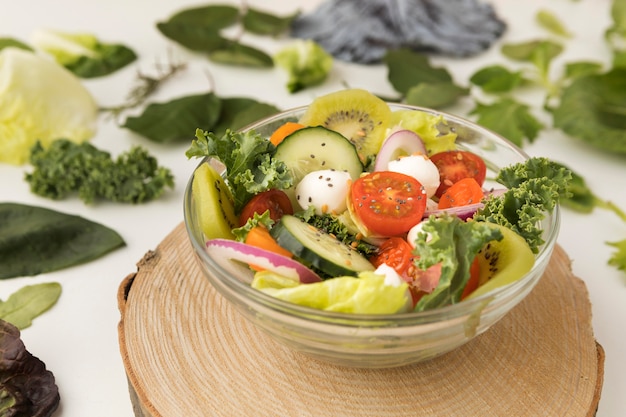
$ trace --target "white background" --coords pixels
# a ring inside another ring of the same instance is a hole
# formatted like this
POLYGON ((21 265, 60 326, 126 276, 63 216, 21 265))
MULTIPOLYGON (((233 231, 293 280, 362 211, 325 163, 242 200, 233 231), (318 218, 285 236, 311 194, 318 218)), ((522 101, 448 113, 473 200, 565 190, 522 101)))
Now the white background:
MULTIPOLYGON (((137 143, 144 146, 176 175, 176 188, 157 201, 137 206, 103 203, 87 207, 78 199, 54 202, 31 195, 23 177, 28 168, 0 164, 0 201, 14 201, 44 206, 60 211, 80 215, 113 228, 123 236, 128 246, 89 264, 38 276, 0 281, 0 298, 4 299, 23 285, 52 281, 62 283, 63 293, 57 305, 34 321, 33 325, 21 333, 27 349, 42 360, 55 375, 62 399, 57 415, 64 417, 129 417, 133 415, 118 345, 117 328, 119 317, 116 300, 117 287, 126 275, 136 270, 136 264, 148 250, 153 249, 182 219, 182 198, 187 179, 197 161, 187 161, 184 152, 190 144, 159 145, 137 136, 103 119, 93 144, 116 155, 137 143)), ((168 52, 189 64, 188 69, 167 84, 152 100, 161 101, 188 94, 206 92, 213 80, 215 93, 224 97, 240 96, 256 98, 284 109, 309 103, 314 96, 342 88, 344 82, 382 94, 393 94, 383 66, 368 67, 336 62, 330 79, 322 86, 290 96, 285 88, 286 75, 280 70, 262 70, 231 68, 210 63, 204 57, 187 53, 163 37, 155 28, 155 23, 186 7, 200 3, 188 0, 81 0, 1 0, 0 5, 0 36, 10 36, 28 42, 33 31, 46 27, 71 32, 88 31, 108 42, 121 42, 133 48, 140 56, 139 61, 114 75, 85 83, 101 106, 121 103, 132 85, 136 70, 153 73, 155 62, 165 60, 168 52)), ((598 417, 620 417, 626 414, 626 333, 623 326, 626 313, 626 274, 606 265, 613 250, 605 242, 626 239, 626 225, 610 212, 597 211, 592 215, 581 215, 564 209, 559 242, 571 258, 574 273, 585 281, 593 308, 593 326, 596 337, 606 351, 605 376, 598 417)), ((510 27, 501 42, 525 41, 550 36, 534 23, 534 13, 542 7, 557 14, 576 35, 566 43, 566 50, 553 66, 556 72, 564 61, 591 59, 607 63, 610 55, 602 36, 610 21, 608 0, 579 0, 528 1, 498 0, 492 2, 510 27)), ((613 155, 591 148, 552 129, 547 129, 526 151, 532 155, 551 157, 570 166, 584 176, 597 195, 612 200, 626 210, 625 156, 613 155)), ((461 85, 468 85, 468 78, 476 69, 499 62, 508 64, 495 47, 476 58, 460 60, 436 58, 432 63, 444 65, 461 85)), ((298 9, 310 10, 319 2, 257 0, 249 3, 279 14, 289 14, 298 9)), ((250 42, 272 53, 289 41, 249 38, 250 42)), ((451 110, 464 116, 472 106, 472 101, 466 100, 451 110)), ((542 97, 529 93, 523 100, 539 106, 542 97)), ((536 116, 549 125, 551 120, 538 111, 536 116)))

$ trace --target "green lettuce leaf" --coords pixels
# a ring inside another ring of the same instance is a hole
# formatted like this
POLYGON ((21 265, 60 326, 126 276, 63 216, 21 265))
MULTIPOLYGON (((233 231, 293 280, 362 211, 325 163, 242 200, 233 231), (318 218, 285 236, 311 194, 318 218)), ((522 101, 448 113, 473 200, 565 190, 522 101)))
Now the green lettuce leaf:
POLYGON ((385 284, 385 276, 370 272, 361 272, 358 277, 338 277, 319 282, 308 284, 299 284, 268 271, 263 271, 255 274, 252 287, 277 298, 300 305, 317 309, 336 312, 359 314, 392 314, 406 312, 411 304, 411 299, 406 282, 396 286, 385 284))
POLYGON ((470 267, 478 251, 489 241, 502 239, 502 234, 497 228, 491 227, 485 222, 470 221, 466 222, 455 216, 443 216, 439 217, 432 217, 425 221, 422 231, 418 235, 414 253, 420 257, 416 261, 416 266, 420 269, 425 270, 434 265, 441 263, 442 267, 438 285, 433 292, 422 297, 415 306, 416 311, 428 310, 459 302, 464 289, 470 276, 470 267))
POLYGON ((322 83, 328 76, 333 64, 333 58, 319 45, 311 40, 297 40, 276 53, 274 57, 276 64, 286 70, 289 76, 287 88, 290 93, 294 93, 309 87, 322 83))

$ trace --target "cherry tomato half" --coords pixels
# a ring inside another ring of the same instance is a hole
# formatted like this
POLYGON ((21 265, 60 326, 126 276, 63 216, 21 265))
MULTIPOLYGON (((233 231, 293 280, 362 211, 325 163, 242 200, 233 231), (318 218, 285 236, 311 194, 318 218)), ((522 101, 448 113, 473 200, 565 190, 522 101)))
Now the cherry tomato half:
POLYGON ((241 226, 245 225, 248 219, 253 217, 255 213, 262 214, 269 209, 270 213, 270 218, 275 221, 279 220, 284 214, 293 214, 293 208, 289 198, 284 191, 276 189, 272 189, 260 193, 251 198, 249 202, 244 207, 240 215, 239 220, 240 227, 241 226))
POLYGON ((414 178, 404 174, 388 171, 377 171, 363 176, 353 182, 350 193, 350 202, 359 221, 369 230, 375 234, 383 236, 397 236, 406 232, 421 220, 426 207, 427 196, 421 184, 414 178))
POLYGON ((438 209, 445 209, 453 207, 458 207, 478 203, 484 198, 484 193, 481 186, 472 178, 463 178, 455 183, 447 189, 445 190, 438 203, 438 209))
POLYGON ((440 175, 440 185, 435 194, 437 197, 441 197, 446 190, 452 185, 462 179, 467 178, 474 178, 481 187, 485 181, 486 173, 486 166, 484 161, 477 155, 468 151, 452 150, 434 154, 429 158, 438 168, 440 175))

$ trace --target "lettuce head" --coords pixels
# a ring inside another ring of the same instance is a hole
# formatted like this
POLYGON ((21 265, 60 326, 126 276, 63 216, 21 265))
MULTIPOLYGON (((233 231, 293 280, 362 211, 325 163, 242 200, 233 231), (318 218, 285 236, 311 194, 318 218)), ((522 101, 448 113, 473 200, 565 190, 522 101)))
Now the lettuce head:
POLYGON ((11 47, 0 50, 0 162, 21 165, 28 161, 31 147, 38 141, 45 147, 55 140, 63 138, 79 143, 88 140, 95 134, 98 111, 98 106, 91 94, 72 73, 53 61, 26 50, 11 47))

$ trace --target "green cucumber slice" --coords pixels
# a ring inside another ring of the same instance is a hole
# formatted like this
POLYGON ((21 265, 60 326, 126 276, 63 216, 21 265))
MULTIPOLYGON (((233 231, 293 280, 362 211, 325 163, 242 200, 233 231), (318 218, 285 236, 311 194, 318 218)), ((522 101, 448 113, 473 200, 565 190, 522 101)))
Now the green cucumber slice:
POLYGON ((307 174, 314 171, 329 169, 348 172, 355 181, 363 171, 363 166, 353 143, 339 133, 320 126, 313 126, 300 129, 289 135, 277 146, 275 158, 284 162, 290 170, 295 183, 289 190, 285 190, 292 201, 292 204, 296 204, 295 195, 295 188, 302 178, 307 174))
POLYGON ((374 271, 374 267, 363 255, 329 234, 322 231, 291 215, 284 215, 281 219, 271 230, 271 234, 279 245, 291 252, 304 263, 331 277, 344 276, 354 276, 363 271, 374 271))

